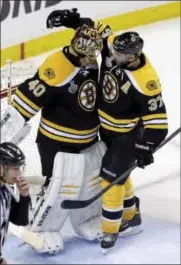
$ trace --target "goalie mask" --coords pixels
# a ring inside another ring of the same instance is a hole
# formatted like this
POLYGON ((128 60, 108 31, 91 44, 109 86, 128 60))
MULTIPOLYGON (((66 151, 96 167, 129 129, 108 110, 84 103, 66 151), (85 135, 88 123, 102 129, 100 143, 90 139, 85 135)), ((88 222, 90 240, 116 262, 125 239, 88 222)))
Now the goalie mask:
POLYGON ((103 47, 103 41, 101 36, 97 30, 86 25, 84 25, 78 29, 74 37, 71 42, 71 45, 74 51, 81 57, 88 57, 88 58, 93 60, 97 58, 101 51, 103 47))

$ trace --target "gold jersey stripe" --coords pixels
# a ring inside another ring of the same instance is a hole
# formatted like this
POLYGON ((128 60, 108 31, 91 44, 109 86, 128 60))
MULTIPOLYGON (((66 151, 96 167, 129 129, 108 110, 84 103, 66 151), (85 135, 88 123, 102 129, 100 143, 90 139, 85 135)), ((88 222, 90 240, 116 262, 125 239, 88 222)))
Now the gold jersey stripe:
POLYGON ((18 89, 17 88, 16 95, 18 95, 20 99, 21 99, 25 102, 32 108, 37 111, 41 110, 40 109, 40 107, 39 107, 33 103, 33 102, 23 95, 21 91, 18 89))
POLYGON ((153 129, 168 129, 168 124, 164 124, 166 125, 148 125, 144 126, 145 130, 146 128, 153 129))
POLYGON ((167 114, 165 113, 158 113, 156 114, 152 114, 144 116, 142 116, 142 120, 144 120, 145 121, 146 120, 157 119, 161 118, 159 119, 163 118, 167 119, 167 114))
POLYGON ((14 102, 13 101, 12 106, 13 106, 22 114, 26 117, 30 119, 31 117, 32 119, 33 115, 24 110, 18 103, 14 102))
POLYGON ((92 142, 95 138, 96 136, 91 138, 85 139, 77 139, 69 138, 58 136, 57 136, 46 131, 41 127, 40 126, 39 130, 42 134, 51 139, 62 142, 72 143, 76 143, 81 144, 88 143, 92 142))
POLYGON ((103 123, 101 123, 101 126, 106 129, 112 131, 123 133, 125 132, 129 132, 135 128, 136 127, 123 128, 113 127, 103 123))
POLYGON ((56 129, 60 131, 66 132, 78 135, 85 135, 93 133, 97 131, 99 127, 99 126, 96 127, 92 129, 88 130, 77 130, 61 126, 56 124, 49 121, 44 118, 42 118, 42 122, 51 127, 56 129))
POLYGON ((133 122, 137 122, 139 119, 140 118, 124 119, 116 119, 110 116, 104 112, 102 110, 98 109, 98 114, 102 117, 108 120, 109 121, 110 121, 115 124, 128 124, 133 122))

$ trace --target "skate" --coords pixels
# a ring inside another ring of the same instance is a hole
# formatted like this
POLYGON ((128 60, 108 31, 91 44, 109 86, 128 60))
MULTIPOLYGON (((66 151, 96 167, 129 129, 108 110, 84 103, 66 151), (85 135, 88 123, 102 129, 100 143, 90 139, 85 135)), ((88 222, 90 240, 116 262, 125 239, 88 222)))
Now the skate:
POLYGON ((139 208, 139 198, 136 197, 136 203, 137 211, 134 216, 131 220, 124 220, 123 218, 119 231, 119 237, 124 237, 138 234, 142 232, 143 230, 142 222, 141 217, 140 211, 139 208))
POLYGON ((118 236, 118 233, 104 233, 102 239, 101 243, 102 253, 105 254, 111 249, 113 248, 111 247, 114 247, 116 241, 118 236))

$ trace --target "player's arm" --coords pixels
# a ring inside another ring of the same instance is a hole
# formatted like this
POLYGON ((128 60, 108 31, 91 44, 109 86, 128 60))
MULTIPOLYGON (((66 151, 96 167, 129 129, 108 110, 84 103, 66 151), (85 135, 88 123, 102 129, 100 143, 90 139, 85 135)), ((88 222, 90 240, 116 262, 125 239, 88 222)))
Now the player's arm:
POLYGON ((142 139, 138 141, 135 146, 138 165, 143 168, 148 165, 154 162, 152 152, 165 138, 168 132, 168 125, 166 108, 162 96, 161 88, 159 79, 155 73, 149 76, 148 72, 141 71, 131 72, 127 72, 129 78, 133 85, 131 89, 129 89, 129 93, 132 98, 135 105, 136 106, 144 127, 144 133, 142 139))
POLYGON ((59 27, 63 26, 69 28, 71 28, 75 30, 79 27, 83 26, 85 24, 89 26, 93 27, 98 30, 100 34, 101 34, 103 39, 105 39, 110 35, 112 34, 112 31, 110 26, 102 23, 101 21, 93 21, 91 18, 87 17, 81 17, 76 8, 74 8, 70 10, 56 10, 51 12, 48 17, 46 21, 47 28, 59 27))
POLYGON ((95 28, 101 35, 103 39, 103 48, 101 52, 103 59, 109 52, 109 45, 111 41, 112 43, 112 35, 113 37, 112 31, 110 26, 105 24, 100 21, 94 21, 90 18, 84 17, 80 17, 80 14, 78 13, 76 8, 74 8, 70 10, 56 10, 51 12, 48 17, 46 21, 46 24, 47 28, 60 27, 62 26, 76 30, 79 27, 83 26, 84 24, 95 28))
POLYGON ((24 226, 28 225, 29 219, 29 213, 30 202, 30 198, 31 197, 27 196, 26 197, 20 196, 20 200, 21 201, 17 202, 12 198, 10 216, 10 222, 11 222, 16 225, 20 226, 24 226))
POLYGON ((143 123, 144 129, 144 141, 149 142, 153 142, 157 146, 164 140, 168 132, 168 128, 167 113, 164 101, 162 95, 161 87, 159 79, 156 74, 151 77, 153 78, 147 78, 147 73, 143 71, 141 76, 139 78, 139 75, 130 73, 128 74, 130 79, 133 85, 133 88, 129 90, 129 93, 135 102, 136 102, 140 117, 143 123))

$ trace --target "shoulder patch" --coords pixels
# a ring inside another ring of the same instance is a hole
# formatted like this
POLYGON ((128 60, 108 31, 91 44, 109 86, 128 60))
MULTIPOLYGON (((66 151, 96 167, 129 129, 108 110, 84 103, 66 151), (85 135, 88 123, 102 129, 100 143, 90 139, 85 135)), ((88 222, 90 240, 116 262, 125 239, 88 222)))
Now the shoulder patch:
POLYGON ((76 72, 78 71, 76 67, 66 58, 62 51, 59 51, 49 56, 40 67, 39 70, 39 78, 49 85, 50 86, 60 86, 64 84, 66 80, 68 82, 72 75, 76 70, 76 72))
POLYGON ((50 79, 56 78, 55 77, 55 73, 53 69, 52 68, 48 68, 46 69, 45 70, 44 75, 50 79))
POLYGON ((151 80, 147 82, 146 87, 149 91, 155 90, 158 89, 158 86, 155 80, 151 80))
POLYGON ((137 70, 133 71, 131 71, 125 70, 126 73, 134 87, 141 93, 147 96, 154 96, 160 93, 161 93, 161 86, 159 78, 155 70, 150 63, 146 57, 146 65, 141 68, 137 70))

